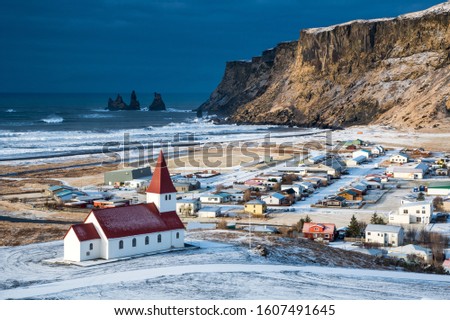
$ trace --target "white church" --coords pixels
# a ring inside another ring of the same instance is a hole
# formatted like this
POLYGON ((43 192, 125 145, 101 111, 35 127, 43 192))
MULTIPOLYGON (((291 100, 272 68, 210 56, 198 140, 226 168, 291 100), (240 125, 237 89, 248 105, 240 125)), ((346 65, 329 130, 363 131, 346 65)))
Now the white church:
POLYGON ((96 259, 109 259, 126 257, 165 250, 172 248, 184 248, 184 226, 176 212, 176 190, 172 182, 162 150, 159 155, 152 180, 146 191, 147 195, 147 203, 122 207, 99 209, 93 209, 82 224, 72 225, 64 238, 64 260, 80 262, 81 261, 96 259))

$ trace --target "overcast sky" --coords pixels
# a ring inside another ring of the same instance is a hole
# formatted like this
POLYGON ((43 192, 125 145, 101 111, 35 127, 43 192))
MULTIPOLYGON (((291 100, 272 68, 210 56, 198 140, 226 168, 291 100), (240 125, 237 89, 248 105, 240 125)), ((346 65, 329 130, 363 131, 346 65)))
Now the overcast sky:
POLYGON ((309 27, 320 27, 362 18, 388 17, 424 9, 444 1, 420 0, 342 0, 338 1, 324 0, 309 1, 279 0, 180 0, 176 1, 140 0, 69 0, 28 0, 2 0, 0 4, 0 92, 127 92, 134 89, 140 92, 211 92, 221 80, 226 61, 248 59, 283 41, 297 40, 301 29, 309 27))

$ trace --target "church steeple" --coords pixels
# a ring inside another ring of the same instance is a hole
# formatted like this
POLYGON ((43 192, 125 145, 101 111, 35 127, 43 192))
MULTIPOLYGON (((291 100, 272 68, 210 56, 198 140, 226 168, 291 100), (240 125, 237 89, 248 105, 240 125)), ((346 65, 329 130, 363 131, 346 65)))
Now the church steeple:
POLYGON ((146 191, 147 195, 147 203, 154 202, 160 212, 160 213, 165 212, 176 211, 176 190, 171 179, 163 153, 161 149, 153 174, 151 182, 146 191))

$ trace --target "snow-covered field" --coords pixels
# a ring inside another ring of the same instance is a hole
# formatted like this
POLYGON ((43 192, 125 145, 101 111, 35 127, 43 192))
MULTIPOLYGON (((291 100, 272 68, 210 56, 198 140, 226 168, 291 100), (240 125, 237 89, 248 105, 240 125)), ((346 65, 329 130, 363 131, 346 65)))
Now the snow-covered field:
POLYGON ((347 268, 323 267, 304 264, 287 265, 262 257, 245 247, 235 246, 200 240, 191 239, 191 243, 198 245, 200 249, 154 255, 89 267, 44 264, 43 260, 63 256, 63 241, 43 243, 17 247, 0 247, 0 299, 162 299, 166 300, 177 299, 340 299, 450 299, 450 276, 407 273, 398 271, 387 271, 347 268))

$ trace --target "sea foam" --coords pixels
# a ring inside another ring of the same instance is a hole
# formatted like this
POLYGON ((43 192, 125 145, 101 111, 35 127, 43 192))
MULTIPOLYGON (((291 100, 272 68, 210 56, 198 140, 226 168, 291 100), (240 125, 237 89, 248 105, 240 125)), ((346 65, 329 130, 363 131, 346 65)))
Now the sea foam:
POLYGON ((51 124, 61 123, 65 120, 61 117, 56 115, 52 115, 42 119, 40 120, 46 123, 51 124))

